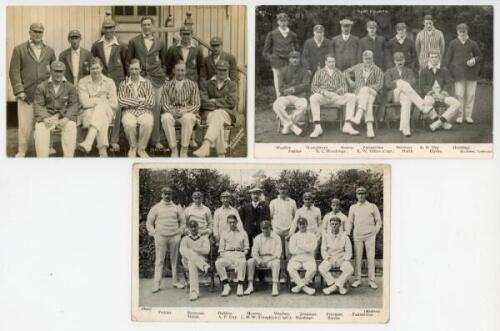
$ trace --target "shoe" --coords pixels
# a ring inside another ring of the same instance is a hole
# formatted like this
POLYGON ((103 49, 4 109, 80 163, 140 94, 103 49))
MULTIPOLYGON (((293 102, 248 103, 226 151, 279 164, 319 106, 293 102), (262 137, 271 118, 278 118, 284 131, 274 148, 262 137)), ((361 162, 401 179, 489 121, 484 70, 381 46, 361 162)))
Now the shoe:
POLYGON ((198 146, 198 145, 195 139, 195 136, 193 135, 191 140, 189 146, 193 148, 197 148, 198 146))
POLYGON ((314 295, 315 293, 315 289, 308 286, 304 286, 303 288, 302 286, 302 290, 309 295, 314 295))
POLYGON ((351 135, 359 135, 359 131, 355 130, 352 126, 350 122, 346 122, 343 127, 342 132, 351 135))
POLYGON ((356 280, 352 283, 351 287, 356 288, 360 286, 361 285, 361 281, 360 280, 356 280))
POLYGON ((203 275, 204 277, 208 277, 209 273, 211 269, 209 265, 207 265, 209 264, 205 265, 203 271, 203 275))
POLYGON ((326 288, 325 288, 322 290, 325 295, 329 295, 337 290, 337 286, 334 284, 330 286, 326 288))
POLYGON ((446 130, 451 130, 452 128, 452 124, 451 124, 448 122, 444 122, 442 125, 443 129, 446 130))
POLYGON ((188 156, 188 148, 186 147, 182 147, 180 153, 180 157, 183 158, 187 158, 188 156))
POLYGON ((439 119, 435 121, 429 126, 429 129, 433 132, 437 130, 437 129, 441 127, 442 123, 443 122, 439 119))
POLYGON ((137 154, 137 152, 136 148, 130 148, 128 152, 128 157, 131 158, 135 158, 137 154))
POLYGON ((226 297, 224 296, 228 296, 231 290, 230 286, 227 284, 225 284, 223 288, 223 290, 221 294, 221 296, 226 297))
POLYGON ((247 288, 244 292, 244 295, 250 295, 254 290, 252 282, 251 284, 250 282, 247 288))
POLYGON ((85 154, 88 154, 90 152, 90 148, 86 146, 82 143, 80 143, 79 145, 78 143, 77 149, 81 152, 85 154))
POLYGON ((402 133, 405 137, 411 137, 411 133, 409 129, 404 129, 403 128, 402 133))
POLYGON ((172 148, 170 157, 173 158, 178 158, 179 156, 178 149, 176 148, 174 149, 173 150, 172 148))
POLYGON ((152 289, 152 293, 156 293, 160 291, 160 290, 159 286, 158 288, 154 288, 152 289))
POLYGON ((190 292, 189 296, 189 300, 192 301, 194 301, 198 299, 198 296, 196 292, 192 291, 193 292, 190 292))
POLYGON ((197 157, 208 157, 210 154, 210 146, 208 142, 206 140, 201 146, 200 148, 193 152, 193 155, 197 157))
POLYGON ((300 136, 302 134, 303 130, 301 129, 296 125, 292 125, 291 128, 292 131, 296 136, 300 136))
POLYGON ((238 296, 242 296, 244 295, 243 286, 244 285, 238 284, 237 288, 237 292, 236 295, 238 296))
POLYGON ((310 138, 314 138, 313 139, 318 137, 323 134, 323 131, 320 125, 316 125, 314 131, 310 134, 310 138))
POLYGON ((117 143, 112 143, 110 147, 110 150, 113 152, 119 152, 120 150, 120 145, 117 143))
POLYGON ((182 289, 186 286, 185 285, 179 282, 176 282, 172 284, 174 288, 181 289, 182 289))
POLYGON ((371 281, 370 280, 369 285, 372 289, 376 289, 378 288, 377 284, 373 281, 371 281))
POLYGON ((286 279, 284 278, 280 278, 279 280, 280 284, 282 284, 286 283, 286 279))
POLYGON ((373 125, 374 124, 370 123, 368 124, 367 125, 367 137, 371 139, 375 138, 374 130, 373 129, 373 125))
POLYGON ((154 146, 155 149, 160 150, 164 150, 165 148, 166 147, 162 144, 158 142, 158 144, 157 142, 154 146))
POLYGON ((23 158, 27 155, 26 154, 25 152, 18 152, 17 154, 16 152, 15 158, 23 158))
POLYGON ((281 131, 281 134, 286 135, 290 133, 290 129, 293 124, 292 123, 288 123, 290 124, 283 125, 283 127, 281 131))
POLYGON ((99 157, 105 158, 108 157, 107 148, 108 147, 101 147, 98 149, 99 157))
POLYGON ((137 150, 137 155, 142 158, 149 158, 149 156, 145 150, 143 149, 139 149, 141 150, 137 150))
POLYGON ((297 285, 291 289, 291 292, 294 293, 299 293, 301 290, 303 286, 301 285, 297 285))
POLYGON ((339 287, 339 292, 341 295, 345 295, 347 293, 347 289, 343 287, 339 287))
POLYGON ((278 285, 275 283, 273 283, 272 288, 272 296, 278 296, 279 294, 278 285))
POLYGON ((50 147, 49 150, 49 157, 51 155, 55 155, 57 153, 55 149, 52 147, 50 147))
POLYGON ((473 124, 474 122, 474 120, 470 117, 466 117, 466 120, 465 120, 467 124, 473 124))
POLYGON ((463 118, 461 117, 457 117, 455 121, 455 123, 460 124, 464 123, 463 122, 463 118))

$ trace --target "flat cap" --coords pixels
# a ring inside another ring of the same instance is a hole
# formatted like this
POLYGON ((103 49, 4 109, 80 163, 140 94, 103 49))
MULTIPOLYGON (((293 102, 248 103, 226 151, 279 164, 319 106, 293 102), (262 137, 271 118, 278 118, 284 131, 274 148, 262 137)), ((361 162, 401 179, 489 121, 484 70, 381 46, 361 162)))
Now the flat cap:
POLYGON ((179 30, 181 34, 184 32, 190 32, 191 34, 192 30, 192 27, 189 25, 184 25, 182 26, 181 26, 180 30, 179 30))
POLYGON ((296 51, 291 51, 288 56, 290 58, 300 58, 300 52, 296 51))
POLYGON ((191 219, 187 222, 187 226, 190 227, 194 226, 198 227, 198 222, 196 220, 192 219, 191 219))
POLYGON ((459 24, 458 24, 456 29, 458 30, 456 31, 466 31, 466 32, 468 31, 468 27, 467 24, 463 23, 459 24))
POLYGON ((258 187, 255 187, 251 189, 250 188, 249 193, 261 193, 262 191, 263 190, 258 187))
POLYGON ((311 192, 305 192, 303 195, 304 200, 306 198, 313 198, 313 196, 311 192))
POLYGON ((333 198, 331 201, 332 205, 333 203, 340 204, 340 200, 336 198, 333 198))
POLYGON ((221 197, 229 197, 232 195, 227 191, 225 191, 221 193, 221 197))
POLYGON ((193 192, 192 196, 193 198, 196 197, 201 197, 202 195, 203 194, 199 191, 194 191, 196 192, 193 192))
POLYGON ((68 37, 68 38, 75 37, 81 37, 81 34, 79 30, 71 30, 70 32, 69 30, 68 37))
POLYGON ((43 24, 36 22, 37 23, 33 23, 30 25, 30 29, 31 31, 40 32, 44 32, 44 28, 43 24))
POLYGON ((344 20, 343 18, 340 22, 341 25, 352 25, 355 23, 351 20, 346 18, 344 20))
POLYGON ((51 63, 51 70, 58 71, 64 71, 66 68, 64 63, 60 61, 55 61, 51 63))
POLYGON ((264 220, 260 223, 260 227, 263 229, 267 228, 271 228, 271 222, 268 220, 264 220))
POLYGON ((303 217, 299 217, 297 221, 297 224, 308 224, 308 223, 307 219, 303 217))
POLYGON ((110 19, 105 19, 102 24, 103 29, 104 28, 108 28, 115 27, 116 25, 115 21, 114 21, 110 19))
POLYGON ((173 191, 171 187, 163 187, 161 190, 162 193, 168 193, 166 192, 172 193, 173 191))
POLYGON ((432 15, 428 14, 424 16, 424 20, 431 20, 432 22, 433 18, 432 15))
POLYGON ((278 186, 278 189, 281 189, 288 190, 288 185, 284 183, 280 183, 278 186))
POLYGON ((319 25, 315 25, 313 29, 314 32, 324 32, 325 30, 323 26, 318 24, 319 25))
POLYGON ((366 193, 367 189, 366 191, 366 188, 365 188, 361 186, 362 187, 358 187, 356 190, 356 193, 366 193))
POLYGON ((339 217, 335 216, 331 217, 329 221, 330 223, 335 222, 337 222, 341 223, 341 219, 339 217))
POLYGON ((407 27, 407 25, 403 22, 399 22, 401 23, 397 23, 395 27, 397 29, 395 30, 400 30, 408 28, 407 27))
POLYGON ((219 60, 216 64, 216 68, 219 69, 228 69, 229 67, 229 63, 225 60, 219 60))
POLYGON ((394 60, 400 60, 405 59, 404 53, 402 52, 395 52, 393 56, 394 60))
POLYGON ((279 13, 277 16, 277 20, 289 20, 289 18, 288 14, 281 12, 283 13, 279 13))
POLYGON ((210 39, 210 45, 214 46, 219 45, 223 44, 222 43, 222 41, 220 37, 215 36, 210 39))
POLYGON ((371 20, 367 22, 366 25, 367 28, 374 27, 376 28, 377 27, 377 23, 375 21, 371 20))

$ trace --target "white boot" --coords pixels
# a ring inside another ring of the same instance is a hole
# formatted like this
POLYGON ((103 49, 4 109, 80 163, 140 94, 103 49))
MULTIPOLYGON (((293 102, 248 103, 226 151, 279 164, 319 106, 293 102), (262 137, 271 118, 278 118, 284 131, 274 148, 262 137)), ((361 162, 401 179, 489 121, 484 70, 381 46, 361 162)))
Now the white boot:
POLYGON ((430 130, 434 132, 435 131, 442 126, 442 121, 439 119, 438 119, 435 121, 429 126, 430 130))
POLYGON ((346 121, 343 127, 342 132, 351 135, 359 135, 359 131, 355 130, 352 126, 351 122, 346 121))
POLYGON ((221 296, 228 296, 230 293, 231 289, 229 285, 230 284, 225 284, 223 288, 223 290, 221 294, 221 296))
POLYGON ((208 141, 204 140, 200 148, 193 152, 193 155, 197 157, 208 157, 210 154, 210 145, 208 141))
POLYGON ((249 282, 248 286, 244 293, 245 295, 249 295, 254 291, 253 282, 249 282))
POLYGON ((279 283, 273 282, 272 289, 272 296, 277 296, 279 295, 278 284, 279 283))
POLYGON ((297 125, 293 124, 291 127, 292 132, 296 135, 299 136, 300 136, 302 132, 302 128, 301 130, 297 125))
POLYGON ((310 134, 310 138, 314 138, 313 139, 318 137, 323 134, 323 131, 320 124, 316 124, 315 127, 314 131, 310 134))
POLYGON ((131 158, 135 158, 136 156, 137 151, 136 148, 130 148, 128 152, 128 157, 131 158))
POLYGON ((373 128, 373 124, 374 123, 370 122, 366 124, 367 128, 367 137, 371 139, 375 138, 375 136, 373 128))
POLYGON ((171 156, 169 157, 174 158, 178 158, 179 156, 178 150, 176 147, 175 149, 171 149, 171 156))

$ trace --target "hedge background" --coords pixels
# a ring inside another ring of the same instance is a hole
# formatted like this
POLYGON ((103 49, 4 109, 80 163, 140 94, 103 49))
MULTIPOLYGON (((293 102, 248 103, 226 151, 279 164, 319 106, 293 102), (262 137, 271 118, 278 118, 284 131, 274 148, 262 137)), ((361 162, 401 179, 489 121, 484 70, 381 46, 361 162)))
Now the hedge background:
MULTIPOLYGON (((237 183, 228 176, 217 170, 209 169, 140 169, 139 180, 139 277, 149 278, 153 276, 155 251, 153 238, 149 236, 145 225, 147 214, 151 207, 161 199, 161 187, 170 185, 174 191, 174 202, 184 207, 189 206, 191 194, 197 189, 204 193, 204 204, 210 208, 213 213, 221 204, 219 198, 221 193, 227 190, 231 192, 233 197, 232 205, 236 208, 250 199, 248 190, 255 185, 259 185, 263 190, 267 203, 278 195, 277 183, 287 183, 290 189, 290 195, 297 203, 299 209, 302 205, 302 194, 307 191, 312 191, 315 196, 315 205, 320 208, 323 216, 330 211, 330 201, 333 196, 340 199, 342 212, 347 215, 350 205, 356 202, 355 188, 360 185, 365 186, 368 191, 367 199, 377 205, 383 217, 383 173, 353 169, 327 173, 307 170, 283 170, 277 175, 271 176, 262 170, 253 174, 250 183, 237 183)), ((376 242, 376 259, 383 258, 383 231, 379 231, 376 242)), ((168 274, 169 262, 165 264, 165 274, 168 274)))

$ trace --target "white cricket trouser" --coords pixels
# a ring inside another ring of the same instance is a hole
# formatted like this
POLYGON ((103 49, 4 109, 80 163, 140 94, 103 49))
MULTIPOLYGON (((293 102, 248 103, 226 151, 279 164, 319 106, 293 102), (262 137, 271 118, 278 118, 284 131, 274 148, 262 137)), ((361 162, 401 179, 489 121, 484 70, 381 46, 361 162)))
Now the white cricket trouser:
POLYGON ((30 140, 31 140, 33 129, 34 114, 33 105, 21 100, 17 100, 18 114, 18 152, 24 154, 27 152, 30 140))
POLYGON ((171 264, 172 280, 173 283, 177 282, 177 267, 179 252, 179 246, 181 238, 181 235, 169 236, 164 236, 158 234, 154 236, 155 242, 155 266, 153 288, 158 289, 160 287, 165 259, 168 250, 171 264))
POLYGON ((182 262, 184 266, 188 268, 189 273, 189 277, 190 291, 199 294, 199 275, 198 270, 203 270, 208 264, 206 261, 206 257, 200 255, 188 247, 187 249, 183 250, 180 252, 183 257, 182 262))
MULTIPOLYGON (((97 134, 96 139, 98 148, 105 147, 109 146, 108 136, 108 132, 109 126, 113 118, 114 114, 113 110, 108 104, 104 103, 100 103, 93 108, 85 109, 81 115, 82 125, 85 128, 89 127, 93 127, 97 130, 97 134)), ((92 140, 90 147, 93 143, 92 140)))
POLYGON ((376 234, 364 240, 354 240, 355 262, 355 276, 356 280, 361 280, 361 269, 362 263, 363 249, 366 249, 366 253, 368 265, 368 277, 370 281, 375 281, 375 244, 376 234))
POLYGON ((244 281, 246 273, 246 261, 245 257, 242 252, 232 251, 222 252, 222 256, 217 259, 215 263, 215 266, 221 280, 224 280, 228 278, 226 268, 231 267, 235 269, 237 276, 237 281, 244 281))
POLYGON ((281 96, 274 101, 273 106, 273 110, 281 122, 283 126, 294 124, 298 126, 301 121, 302 123, 307 107, 307 99, 298 97, 293 95, 286 96, 281 96), (287 106, 294 106, 295 108, 291 115, 286 110, 287 106))
POLYGON ((148 112, 143 114, 139 116, 136 116, 127 111, 123 112, 122 122, 125 134, 129 142, 130 148, 137 148, 141 150, 146 149, 148 143, 153 129, 154 122, 154 118, 152 113, 148 112), (139 136, 137 139, 137 124, 139 124, 139 136))
POLYGON ((276 68, 272 68, 273 76, 273 80, 276 94, 276 98, 279 98, 280 96, 280 88, 279 83, 280 69, 276 68))
POLYGON ((323 278, 328 286, 335 284, 339 287, 343 287, 346 281, 353 273, 354 269, 350 262, 341 260, 334 260, 330 258, 322 261, 319 266, 318 269, 323 278), (336 267, 340 267, 341 272, 342 272, 340 276, 335 281, 335 279, 330 271, 330 269, 336 267))
MULTIPOLYGON (((459 101, 456 98, 452 97, 444 97, 444 102, 448 107, 444 113, 440 115, 448 121, 449 121, 454 117, 461 105, 459 101)), ((433 108, 436 101, 434 97, 430 95, 426 95, 424 98, 424 109, 428 110, 433 108)))
POLYGON ((402 80, 398 80, 396 89, 393 89, 394 103, 401 103, 400 130, 410 130, 411 110, 412 103, 416 105, 422 111, 423 100, 420 96, 412 87, 408 82, 402 80))
POLYGON ((231 125, 231 120, 230 115, 223 109, 216 109, 208 113, 207 120, 208 127, 204 139, 209 141, 211 145, 215 145, 216 151, 218 155, 225 154, 226 152, 225 134, 224 125, 231 125))
MULTIPOLYGON (((57 127, 54 123, 52 126, 48 127, 42 122, 38 122, 35 126, 35 130, 34 134, 35 144, 36 153, 37 157, 49 157, 51 131, 57 127)), ((61 143, 64 157, 73 157, 76 146, 77 133, 76 122, 70 120, 62 127, 61 136, 61 143)))
POLYGON ((354 94, 350 93, 345 93, 342 95, 338 95, 332 98, 327 97, 318 93, 314 93, 310 98, 312 117, 314 122, 320 121, 320 109, 321 105, 327 105, 337 107, 341 106, 346 105, 346 109, 345 120, 349 121, 353 118, 355 109, 356 102, 356 98, 354 94))
POLYGON ((306 285, 311 282, 316 273, 317 269, 316 260, 312 259, 305 261, 296 261, 293 256, 288 263, 287 270, 290 275, 291 280, 298 285, 306 285), (304 278, 301 278, 298 272, 298 270, 301 268, 305 269, 306 271, 304 278))
POLYGON ((187 113, 183 114, 181 118, 175 119, 171 113, 164 113, 161 117, 161 123, 167 139, 170 149, 177 149, 177 141, 175 131, 175 123, 177 122, 181 124, 181 147, 188 148, 193 130, 197 120, 196 115, 192 113, 187 113))
MULTIPOLYGON (((265 267, 271 269, 272 277, 272 282, 276 282, 275 283, 279 282, 280 268, 280 261, 279 259, 275 259, 271 261, 266 261, 266 258, 270 258, 272 257, 265 256, 261 258, 263 258, 265 267)), ((248 272, 248 278, 249 282, 254 280, 255 271, 257 264, 256 260, 254 258, 250 258, 247 262, 248 272)))
POLYGON ((151 141, 153 145, 159 143, 161 140, 161 102, 162 86, 161 86, 157 88, 153 86, 154 92, 154 104, 153 108, 154 124, 152 131, 151 137, 151 141))
POLYGON ((477 81, 462 80, 460 81, 456 81, 454 85, 455 94, 459 101, 461 105, 458 111, 458 117, 463 119, 464 111, 467 118, 471 118, 472 116, 474 105, 476 89, 477 85, 477 81))
POLYGON ((373 109, 373 105, 375 101, 376 97, 371 91, 375 91, 372 88, 365 86, 360 89, 360 90, 356 98, 357 98, 358 107, 358 111, 363 111, 364 117, 366 123, 374 122, 373 109))

